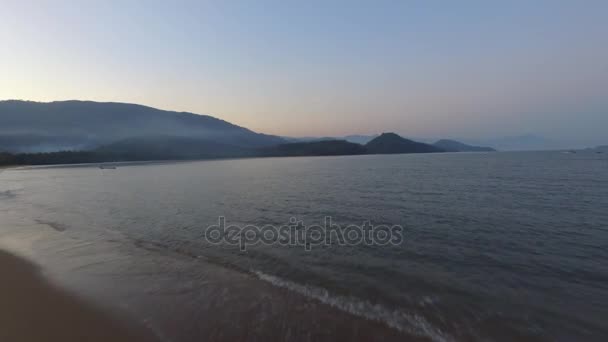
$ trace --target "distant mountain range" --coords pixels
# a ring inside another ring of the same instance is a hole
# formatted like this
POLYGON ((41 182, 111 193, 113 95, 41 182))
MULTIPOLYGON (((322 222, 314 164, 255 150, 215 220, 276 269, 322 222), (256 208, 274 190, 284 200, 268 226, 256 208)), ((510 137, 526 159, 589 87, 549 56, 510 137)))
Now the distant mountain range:
POLYGON ((44 103, 11 100, 0 102, 0 164, 42 164, 150 160, 227 158, 234 157, 304 156, 415 153, 466 151, 489 151, 493 149, 473 146, 450 140, 441 140, 432 145, 404 138, 394 133, 384 133, 380 135, 351 135, 337 139, 332 137, 318 138, 285 138, 258 133, 210 116, 161 110, 139 105, 119 103, 102 103, 86 101, 67 101, 44 103))
POLYGON ((349 135, 345 136, 325 137, 282 137, 289 142, 313 142, 317 141, 338 140, 344 140, 350 142, 359 144, 364 145, 370 141, 378 136, 377 134, 375 135, 349 135))
POLYGON ((262 147, 252 148, 241 147, 198 138, 167 136, 158 136, 136 137, 122 140, 91 150, 94 152, 106 155, 112 154, 121 160, 191 159, 217 158, 234 157, 251 157, 290 156, 320 156, 343 155, 413 153, 446 152, 434 146, 405 139, 393 133, 384 133, 364 145, 341 140, 322 140, 307 142, 288 143, 262 147))
MULTIPOLYGON (((305 142, 335 140, 341 140, 364 145, 378 136, 377 134, 330 137, 304 137, 300 138, 282 137, 258 133, 211 116, 184 112, 166 111, 140 105, 123 103, 104 103, 88 101, 59 101, 46 103, 14 100, 0 101, 0 151, 7 151, 15 153, 46 152, 65 150, 89 150, 125 139, 137 137, 172 136, 204 140, 240 147, 251 148, 270 146, 291 142, 305 142)), ((583 148, 584 144, 572 142, 555 141, 531 134, 517 136, 478 140, 465 139, 462 144, 472 146, 457 146, 452 143, 445 145, 446 141, 436 142, 434 145, 450 151, 480 151, 474 146, 487 146, 492 149, 505 150, 537 150, 575 148, 583 148)), ((429 142, 433 140, 421 138, 415 141, 429 142)))
POLYGON ((449 152, 492 152, 497 151, 490 147, 483 147, 470 145, 459 142, 454 140, 443 139, 434 143, 433 145, 442 149, 449 152))
MULTIPOLYGON (((530 151, 570 149, 577 149, 589 147, 589 143, 584 141, 566 140, 555 140, 532 134, 524 134, 524 135, 479 139, 473 139, 459 138, 450 140, 473 147, 471 148, 464 146, 457 147, 444 145, 448 150, 468 151, 483 151, 489 149, 504 151, 530 151), (488 147, 479 150, 474 147, 488 147)), ((349 136, 327 137, 320 137, 284 138, 289 141, 300 141, 298 142, 339 139, 357 143, 364 144, 378 136, 376 135, 353 135, 349 136)), ((449 139, 434 139, 426 137, 407 137, 412 140, 436 145, 440 141, 449 139)))
POLYGON ((316 143, 330 141, 345 141, 353 144, 364 145, 367 154, 373 154, 409 153, 432 152, 446 152, 447 150, 440 148, 436 148, 430 144, 423 143, 404 138, 394 133, 384 133, 380 135, 352 135, 337 137, 305 137, 295 138, 283 137, 293 143, 316 143))
POLYGON ((140 105, 120 103, 103 103, 87 101, 62 101, 46 103, 10 100, 0 102, 0 150, 12 152, 42 152, 64 150, 76 150, 91 149, 123 139, 144 136, 172 136, 206 140, 229 145, 254 148, 284 143, 287 141, 277 136, 261 134, 210 116, 183 112, 166 111, 140 105))
POLYGON ((33 165, 133 161, 162 160, 183 160, 246 157, 277 157, 300 156, 328 156, 374 154, 418 153, 446 152, 434 146, 405 139, 393 133, 385 133, 364 145, 341 140, 324 140, 309 142, 288 143, 255 148, 235 146, 199 138, 168 136, 156 136, 136 137, 120 140, 91 150, 77 151, 65 151, 42 153, 22 153, 18 154, 0 153, 0 165, 33 165))

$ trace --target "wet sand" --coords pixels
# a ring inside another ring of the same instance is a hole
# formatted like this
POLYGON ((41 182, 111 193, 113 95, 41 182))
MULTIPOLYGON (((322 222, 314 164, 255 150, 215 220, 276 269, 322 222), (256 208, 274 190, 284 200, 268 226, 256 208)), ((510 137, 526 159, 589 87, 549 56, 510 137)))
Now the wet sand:
POLYGON ((0 341, 23 342, 56 341, 76 342, 85 341, 114 341, 118 342, 137 341, 157 341, 152 334, 139 327, 128 325, 125 321, 119 320, 92 306, 88 303, 57 288, 48 283, 40 274, 38 269, 28 262, 3 251, 0 251, 0 269, 2 273, 2 280, 0 284, 0 341))

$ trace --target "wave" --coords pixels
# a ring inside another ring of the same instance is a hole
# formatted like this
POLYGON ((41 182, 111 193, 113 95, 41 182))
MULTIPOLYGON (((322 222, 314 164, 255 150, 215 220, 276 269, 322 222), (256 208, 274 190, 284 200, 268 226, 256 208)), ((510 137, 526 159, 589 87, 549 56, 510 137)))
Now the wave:
POLYGON ((408 313, 401 310, 391 310, 381 305, 368 302, 354 297, 338 296, 330 294, 327 290, 322 288, 308 285, 303 285, 255 270, 250 271, 261 280, 265 281, 277 287, 285 288, 333 307, 356 316, 383 323, 396 330, 418 336, 429 338, 433 341, 440 342, 445 342, 454 341, 454 339, 436 327, 432 326, 425 318, 417 314, 408 313))

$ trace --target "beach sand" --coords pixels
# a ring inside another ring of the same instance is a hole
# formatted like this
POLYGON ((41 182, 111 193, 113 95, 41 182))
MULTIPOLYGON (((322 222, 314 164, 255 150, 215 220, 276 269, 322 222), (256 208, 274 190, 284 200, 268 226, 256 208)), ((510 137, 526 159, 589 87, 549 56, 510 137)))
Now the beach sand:
POLYGON ((124 321, 117 320, 80 299, 52 286, 41 276, 37 267, 4 251, 0 251, 0 270, 2 270, 2 280, 0 284, 0 341, 23 342, 56 341, 74 342, 87 341, 113 341, 117 342, 128 341, 156 341, 152 334, 139 327, 130 326, 124 321))

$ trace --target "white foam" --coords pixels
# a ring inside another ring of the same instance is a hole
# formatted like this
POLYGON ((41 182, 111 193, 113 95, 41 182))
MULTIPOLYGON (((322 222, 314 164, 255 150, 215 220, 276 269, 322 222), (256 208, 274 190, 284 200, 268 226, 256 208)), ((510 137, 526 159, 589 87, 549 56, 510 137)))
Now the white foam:
POLYGON ((313 286, 300 284, 258 271, 252 270, 252 272, 260 279, 268 282, 275 286, 288 289, 295 292, 314 299, 338 309, 363 318, 384 323, 390 327, 400 331, 424 337, 427 337, 436 342, 448 342, 454 340, 439 329, 433 326, 423 317, 417 314, 408 313, 400 310, 391 310, 381 305, 368 302, 354 297, 336 296, 332 295, 325 289, 313 286))

